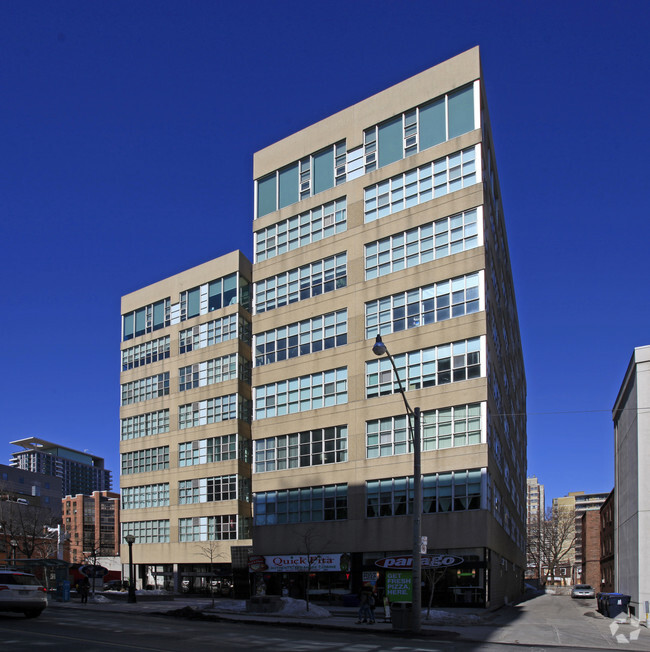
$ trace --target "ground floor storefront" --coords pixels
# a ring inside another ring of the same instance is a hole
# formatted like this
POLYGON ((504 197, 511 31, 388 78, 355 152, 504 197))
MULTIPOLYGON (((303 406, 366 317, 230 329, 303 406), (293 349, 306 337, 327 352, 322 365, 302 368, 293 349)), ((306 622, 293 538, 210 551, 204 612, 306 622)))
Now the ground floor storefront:
MULTIPOLYGON (((251 592, 255 594, 278 595, 301 598, 309 594, 310 600, 331 604, 339 601, 352 606, 364 586, 371 585, 379 600, 411 602, 412 555, 404 551, 358 552, 323 555, 251 555, 249 564, 251 592)), ((429 551, 422 556, 422 606, 448 606, 487 607, 516 599, 523 589, 523 573, 521 568, 487 548, 467 548, 453 550, 429 551)))

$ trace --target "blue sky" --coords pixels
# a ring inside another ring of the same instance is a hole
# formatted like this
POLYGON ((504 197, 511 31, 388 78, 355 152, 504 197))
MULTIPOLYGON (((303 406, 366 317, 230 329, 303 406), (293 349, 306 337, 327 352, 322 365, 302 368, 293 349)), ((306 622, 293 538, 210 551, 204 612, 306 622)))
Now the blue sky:
POLYGON ((2 271, 0 362, 0 464, 10 461, 10 440, 37 436, 104 456, 118 484, 120 296, 237 248, 252 257, 252 153, 287 135, 475 45, 480 45, 512 259, 528 385, 528 471, 547 485, 547 499, 577 490, 608 491, 613 487, 613 429, 610 412, 634 346, 650 344, 648 286, 648 90, 650 2, 372 1, 148 1, 6 0, 0 4, 0 260, 2 271))

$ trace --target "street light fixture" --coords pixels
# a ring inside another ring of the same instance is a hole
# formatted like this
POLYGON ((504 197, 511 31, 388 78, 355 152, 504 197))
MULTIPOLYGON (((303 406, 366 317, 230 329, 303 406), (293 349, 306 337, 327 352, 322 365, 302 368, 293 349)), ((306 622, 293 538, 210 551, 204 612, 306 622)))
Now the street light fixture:
POLYGON ((126 535, 124 538, 129 548, 129 582, 127 603, 136 603, 136 599, 135 586, 133 574, 133 562, 132 547, 135 540, 135 535, 126 535))
POLYGON ((11 538, 10 543, 10 544, 12 548, 12 555, 13 565, 15 565, 16 560, 16 556, 18 544, 16 540, 11 538))
POLYGON ((413 454, 413 536, 412 559, 412 597, 413 601, 412 620, 412 633, 420 633, 421 627, 421 525, 422 504, 421 483, 421 448, 420 407, 412 409, 405 396, 405 391, 393 358, 382 340, 381 335, 377 335, 375 344, 372 349, 373 353, 378 356, 386 355, 391 363, 407 413, 409 428, 411 435, 413 454), (411 416, 414 421, 411 427, 411 416))

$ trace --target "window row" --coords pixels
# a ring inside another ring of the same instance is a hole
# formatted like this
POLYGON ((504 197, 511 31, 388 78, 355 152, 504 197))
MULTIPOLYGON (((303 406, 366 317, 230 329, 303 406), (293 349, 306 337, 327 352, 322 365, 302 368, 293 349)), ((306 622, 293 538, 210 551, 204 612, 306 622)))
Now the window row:
POLYGON ((346 286, 347 282, 347 254, 342 253, 324 259, 255 283, 255 312, 259 314, 289 304, 333 291, 346 286))
POLYGON ((393 359, 397 370, 398 378, 394 374, 390 359, 386 357, 366 362, 366 397, 371 398, 391 394, 399 391, 399 379, 403 382, 405 390, 418 389, 481 377, 481 338, 477 337, 412 352, 394 355, 393 359))
MULTIPOLYGON (((422 512, 426 514, 441 512, 475 510, 481 508, 482 469, 475 469, 443 473, 427 474, 422 477, 422 512)), ((413 514, 413 477, 399 477, 366 482, 366 517, 371 518, 413 514)))
POLYGON ((365 304, 365 328, 366 338, 371 338, 379 334, 383 335, 418 327, 477 312, 481 309, 480 272, 436 283, 372 301, 365 304))
POLYGON ((179 369, 179 391, 183 391, 218 383, 233 379, 240 378, 247 380, 250 384, 250 373, 246 373, 245 368, 250 366, 242 357, 235 353, 184 367, 179 369))
POLYGON ((254 388, 255 419, 262 419, 347 403, 347 367, 340 368, 294 378, 254 388))
POLYGON ((346 218, 346 197, 328 203, 282 221, 259 231, 255 235, 255 262, 261 262, 287 252, 345 231, 347 227, 346 218))
POLYGON ((121 420, 121 440, 126 440, 159 434, 169 432, 169 409, 166 409, 126 418, 121 420))
MULTIPOLYGON (((234 515, 219 515, 214 516, 191 518, 183 518, 178 520, 178 542, 231 540, 242 539, 250 539, 251 519, 234 515)), ((128 535, 134 535, 136 544, 165 543, 170 543, 170 520, 161 520, 122 522, 122 539, 128 535)))
MULTIPOLYGON (((427 451, 477 444, 482 442, 481 405, 478 403, 438 409, 421 413, 421 451, 427 451)), ((374 458, 404 454, 412 452, 412 441, 406 415, 373 420, 366 422, 366 458, 374 458)))
POLYGON ((374 170, 473 130, 478 127, 479 116, 475 110, 474 85, 472 84, 442 96, 394 117, 364 131, 364 167, 366 173, 374 170))
POLYGON ((151 508, 165 506, 169 506, 169 483, 160 483, 156 484, 130 487, 123 487, 121 490, 121 509, 126 510, 144 508, 151 508))
POLYGON ((346 150, 345 141, 340 141, 302 159, 292 163, 257 180, 256 207, 256 217, 260 217, 340 184, 346 181, 346 150))
POLYGON ((472 249, 482 244, 479 216, 482 209, 480 207, 417 227, 365 245, 365 280, 375 278, 454 254, 472 249))
POLYGON ((164 520, 136 521, 132 522, 122 522, 122 541, 126 535, 131 535, 135 537, 135 543, 141 544, 150 543, 170 543, 170 521, 166 519, 164 520))
POLYGON ((260 366, 340 346, 347 344, 347 310, 341 310, 291 324, 255 335, 254 347, 255 353, 255 366, 260 366))
POLYGON ((235 515, 218 515, 205 517, 183 518, 178 520, 178 530, 179 542, 233 540, 251 538, 250 526, 252 519, 235 515))
POLYGON ((129 382, 121 385, 121 405, 127 405, 169 395, 169 371, 159 374, 129 382))
POLYGON ((178 303, 172 304, 170 297, 122 315, 122 340, 125 341, 173 324, 179 323, 186 320, 239 302, 245 309, 250 309, 250 283, 236 272, 180 293, 178 303))
POLYGON ((179 332, 179 353, 181 354, 200 349, 233 339, 239 338, 246 342, 250 342, 251 326, 249 322, 236 314, 227 316, 186 329, 179 332))
POLYGON ((179 406, 179 429, 183 429, 235 419, 242 419, 248 421, 250 417, 250 402, 236 394, 232 394, 203 400, 179 406))
POLYGON ((407 208, 412 207, 480 182, 480 171, 477 167, 477 161, 480 161, 480 144, 441 158, 432 162, 380 182, 364 190, 364 221, 371 222, 407 208))
POLYGON ((170 354, 170 337, 167 336, 131 347, 122 351, 122 371, 124 371, 169 358, 170 354))
POLYGON ((191 479, 179 482, 179 505, 188 504, 236 500, 250 501, 250 478, 240 478, 235 474, 231 475, 191 479))
POLYGON ((179 466, 183 467, 237 459, 238 448, 237 441, 239 437, 235 434, 221 436, 179 443, 179 466))
POLYGON ((254 494, 254 525, 265 525, 330 521, 347 519, 348 484, 336 484, 278 491, 262 492, 254 494))
POLYGON ((162 446, 153 448, 134 451, 121 454, 121 474, 124 475, 168 469, 169 467, 169 446, 162 446))
POLYGON ((255 464, 254 469, 256 473, 328 464, 348 461, 348 431, 347 426, 337 426, 278 436, 255 441, 255 464))

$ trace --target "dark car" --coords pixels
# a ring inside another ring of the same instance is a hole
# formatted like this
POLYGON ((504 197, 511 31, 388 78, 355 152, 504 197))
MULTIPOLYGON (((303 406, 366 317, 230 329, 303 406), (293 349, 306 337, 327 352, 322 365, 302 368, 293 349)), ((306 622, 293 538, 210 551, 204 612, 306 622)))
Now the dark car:
POLYGON ((571 593, 571 598, 595 598, 595 589, 589 585, 585 584, 578 584, 573 587, 571 593))

